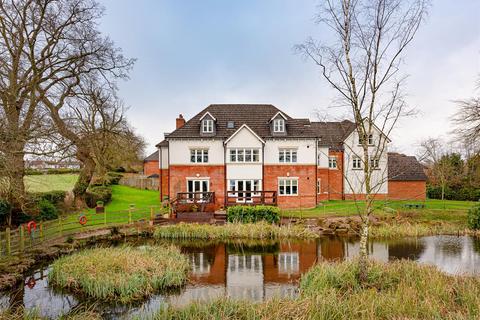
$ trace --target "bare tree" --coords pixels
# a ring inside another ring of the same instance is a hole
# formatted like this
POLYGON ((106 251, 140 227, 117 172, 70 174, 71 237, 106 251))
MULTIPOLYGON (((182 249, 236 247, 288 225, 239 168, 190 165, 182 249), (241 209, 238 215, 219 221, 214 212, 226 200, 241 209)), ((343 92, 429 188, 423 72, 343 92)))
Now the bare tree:
MULTIPOLYGON (((457 100, 456 103, 458 105, 459 109, 455 114, 452 119, 453 123, 456 127, 454 131, 460 139, 464 141, 468 144, 478 146, 478 142, 480 139, 480 96, 474 97, 464 100, 457 100)), ((477 85, 477 91, 480 92, 480 76, 477 85)), ((476 149, 476 152, 480 152, 480 149, 476 149)))
POLYGON ((328 27, 332 31, 334 42, 330 44, 309 39, 303 44, 296 47, 298 51, 310 59, 319 67, 323 78, 338 92, 338 104, 349 109, 359 136, 360 151, 351 150, 361 160, 363 175, 357 175, 356 180, 362 179, 360 190, 357 183, 349 185, 353 192, 365 194, 364 208, 360 213, 362 224, 360 243, 360 277, 362 281, 366 279, 368 266, 367 243, 369 231, 369 218, 373 211, 375 188, 372 184, 375 173, 375 166, 371 161, 385 154, 389 135, 400 117, 410 115, 412 110, 407 108, 401 89, 404 78, 399 72, 404 52, 413 39, 420 25, 427 13, 428 0, 376 0, 372 1, 362 0, 324 0, 316 17, 318 22, 328 27), (369 138, 376 130, 375 126, 383 133, 371 145, 369 138))
MULTIPOLYGON (((38 131, 43 125, 42 121, 48 113, 59 133, 75 144, 75 137, 69 137, 67 133, 54 117, 56 111, 62 107, 66 98, 71 97, 75 89, 85 78, 96 77, 113 84, 112 79, 126 77, 128 71, 135 61, 126 59, 110 39, 103 37, 97 29, 99 19, 103 14, 103 8, 94 0, 7 0, 0 2, 0 118, 0 132, 2 143, 0 151, 4 152, 5 160, 12 171, 9 178, 12 190, 18 195, 16 202, 21 202, 25 192, 23 183, 25 150, 26 144, 34 138, 39 138, 38 131)), ((52 134, 46 134, 47 139, 52 134)))

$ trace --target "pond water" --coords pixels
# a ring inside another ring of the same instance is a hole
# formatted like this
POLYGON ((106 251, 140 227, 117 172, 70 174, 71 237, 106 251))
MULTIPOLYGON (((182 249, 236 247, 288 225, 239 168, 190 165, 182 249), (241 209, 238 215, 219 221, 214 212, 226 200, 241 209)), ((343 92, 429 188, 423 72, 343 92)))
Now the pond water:
MULTIPOLYGON (((353 258, 358 255, 359 249, 358 239, 341 237, 327 237, 309 241, 262 241, 230 242, 174 241, 190 259, 191 267, 188 285, 173 292, 159 294, 141 303, 134 305, 103 305, 96 302, 94 307, 107 319, 128 319, 135 315, 144 317, 167 305, 183 306, 193 301, 205 301, 226 296, 237 299, 245 299, 260 301, 273 296, 294 297, 298 294, 298 282, 302 274, 319 261, 333 261, 353 258)), ((435 265, 442 271, 452 274, 468 273, 480 276, 480 240, 466 236, 433 236, 427 237, 387 241, 371 241, 368 246, 371 257, 381 261, 389 261, 397 259, 410 259, 423 263, 435 265)), ((87 302, 77 297, 57 291, 49 287, 47 277, 49 266, 31 272, 25 279, 26 284, 0 297, 0 308, 4 309, 14 305, 21 305, 28 309, 36 309, 42 316, 54 318, 72 311, 87 302)), ((133 244, 143 245, 150 242, 143 240, 133 244)))

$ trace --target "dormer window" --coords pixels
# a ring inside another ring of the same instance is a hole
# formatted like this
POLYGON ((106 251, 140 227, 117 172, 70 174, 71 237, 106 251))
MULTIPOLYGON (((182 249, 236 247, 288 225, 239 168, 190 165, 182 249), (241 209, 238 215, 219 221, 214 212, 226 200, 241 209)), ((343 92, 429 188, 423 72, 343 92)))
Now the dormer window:
POLYGON ((276 133, 281 133, 285 131, 285 120, 283 119, 274 119, 273 122, 273 131, 276 133))
POLYGON ((211 119, 205 119, 203 120, 202 121, 202 132, 205 133, 213 133, 214 121, 211 119))

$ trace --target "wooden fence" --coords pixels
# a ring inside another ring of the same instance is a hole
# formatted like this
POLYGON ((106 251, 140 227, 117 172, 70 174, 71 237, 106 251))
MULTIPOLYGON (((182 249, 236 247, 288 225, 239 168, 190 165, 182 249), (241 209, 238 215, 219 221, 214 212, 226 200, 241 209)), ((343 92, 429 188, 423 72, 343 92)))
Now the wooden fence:
POLYGON ((128 186, 139 189, 155 190, 159 190, 159 181, 160 179, 158 177, 154 178, 147 178, 147 176, 141 175, 125 175, 120 179, 119 184, 128 186))
POLYGON ((121 226, 141 222, 147 223, 153 220, 157 214, 163 214, 168 211, 158 206, 153 206, 146 208, 136 208, 132 205, 128 210, 109 212, 106 208, 103 213, 82 213, 70 215, 53 220, 38 223, 35 228, 28 229, 28 225, 24 224, 13 230, 9 228, 0 233, 0 258, 4 258, 8 256, 20 254, 24 251, 74 234, 115 225, 121 226), (86 218, 86 223, 81 225, 80 220, 86 218))

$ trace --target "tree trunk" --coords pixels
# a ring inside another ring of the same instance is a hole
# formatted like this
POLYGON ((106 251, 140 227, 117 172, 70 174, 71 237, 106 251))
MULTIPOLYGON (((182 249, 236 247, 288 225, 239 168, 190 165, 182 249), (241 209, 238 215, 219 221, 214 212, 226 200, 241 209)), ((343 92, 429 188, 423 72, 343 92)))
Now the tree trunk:
POLYGON ((95 164, 94 160, 90 157, 89 152, 83 149, 77 151, 77 159, 81 162, 83 166, 80 172, 79 177, 73 189, 74 199, 75 203, 77 207, 85 207, 85 198, 86 192, 93 178, 95 170, 95 164))
POLYGON ((5 149, 5 173, 7 178, 8 184, 7 194, 5 196, 11 207, 10 212, 7 218, 7 224, 11 227, 13 216, 12 218, 12 213, 22 212, 26 201, 26 195, 24 183, 25 169, 23 148, 21 143, 14 143, 5 149))
POLYGON ((359 279, 361 283, 365 283, 367 281, 368 269, 368 249, 367 249, 369 230, 369 217, 367 216, 363 219, 360 234, 360 241, 359 264, 359 279))

